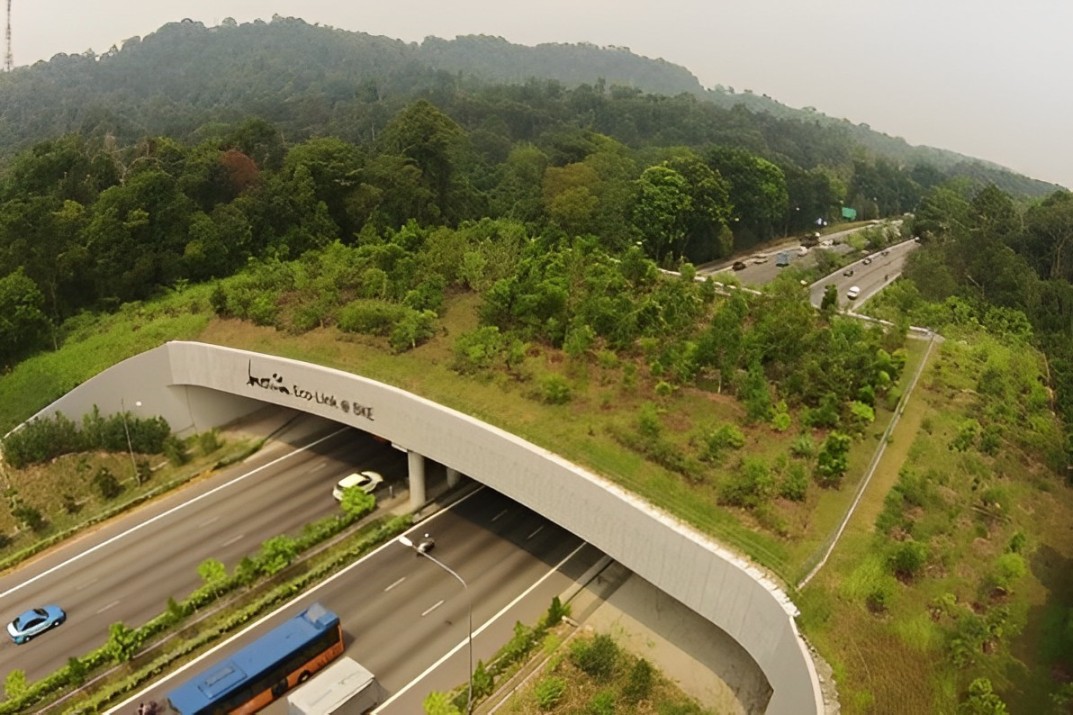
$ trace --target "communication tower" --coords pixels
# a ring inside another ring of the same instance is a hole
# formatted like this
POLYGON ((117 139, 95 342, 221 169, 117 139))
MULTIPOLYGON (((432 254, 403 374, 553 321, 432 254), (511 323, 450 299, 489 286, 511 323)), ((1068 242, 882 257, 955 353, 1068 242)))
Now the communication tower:
POLYGON ((6 18, 5 41, 4 71, 10 72, 13 67, 12 42, 11 19, 11 14, 12 0, 7 0, 6 5, 6 18))

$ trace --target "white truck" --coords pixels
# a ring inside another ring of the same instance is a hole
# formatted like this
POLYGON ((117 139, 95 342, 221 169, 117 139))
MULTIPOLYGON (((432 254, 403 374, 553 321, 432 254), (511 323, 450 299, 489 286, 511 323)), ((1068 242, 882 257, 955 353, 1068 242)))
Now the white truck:
POLYGON ((364 715, 384 701, 384 691, 372 673, 355 660, 342 656, 334 663, 323 669, 310 680, 292 692, 288 697, 288 715, 364 715))

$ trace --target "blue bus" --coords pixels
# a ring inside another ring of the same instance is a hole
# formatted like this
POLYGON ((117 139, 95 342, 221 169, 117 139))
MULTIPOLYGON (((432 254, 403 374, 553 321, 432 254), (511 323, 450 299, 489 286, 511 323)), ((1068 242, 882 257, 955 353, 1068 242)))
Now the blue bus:
POLYGON ((315 602, 309 608, 221 662, 207 669, 168 693, 168 705, 181 715, 242 715, 255 713, 283 695, 291 688, 302 682, 343 653, 344 645, 339 616, 315 602))

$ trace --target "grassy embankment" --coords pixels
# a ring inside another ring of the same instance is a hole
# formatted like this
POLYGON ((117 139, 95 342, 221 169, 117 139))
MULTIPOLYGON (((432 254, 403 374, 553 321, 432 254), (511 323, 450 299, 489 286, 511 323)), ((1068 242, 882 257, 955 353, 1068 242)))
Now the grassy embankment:
MULTIPOLYGON (((1073 596, 1073 575, 1068 567, 1073 557, 1073 495, 1068 485, 1040 463, 1040 451, 1012 438, 993 454, 956 445, 968 422, 991 410, 975 389, 991 355, 1030 385, 1041 371, 1037 355, 1004 347, 981 333, 945 342, 923 376, 915 397, 906 407, 882 465, 831 561, 799 598, 804 630, 835 667, 844 713, 923 713, 954 712, 970 681, 987 676, 1013 713, 1065 712, 1049 700, 1056 687, 1051 677, 1073 596), (890 561, 894 549, 908 540, 926 544, 927 558, 915 575, 894 577, 890 561), (1015 566, 1020 556, 1026 567, 1022 572, 1015 566)), ((1039 422, 1031 427, 1046 436, 1049 427, 1039 422)), ((1010 424, 1011 431, 1031 426, 1010 424)))

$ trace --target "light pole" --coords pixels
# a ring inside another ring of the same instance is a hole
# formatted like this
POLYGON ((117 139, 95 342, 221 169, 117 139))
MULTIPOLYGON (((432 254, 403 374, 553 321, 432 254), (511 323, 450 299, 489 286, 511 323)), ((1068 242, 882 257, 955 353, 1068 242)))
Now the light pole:
POLYGON ((405 535, 400 535, 396 540, 401 544, 414 550, 418 555, 426 558, 454 577, 462 586, 467 598, 468 632, 468 655, 469 665, 468 672, 467 713, 472 713, 473 660, 472 642, 473 637, 472 616, 472 602, 466 582, 453 570, 445 564, 416 546, 412 540, 405 535))
MULTIPOLYGON (((121 413, 123 421, 126 439, 128 446, 128 451, 132 465, 134 479, 136 483, 140 482, 137 464, 134 456, 127 417, 124 398, 121 396, 121 413)), ((135 406, 140 407, 142 403, 136 400, 135 406)))

